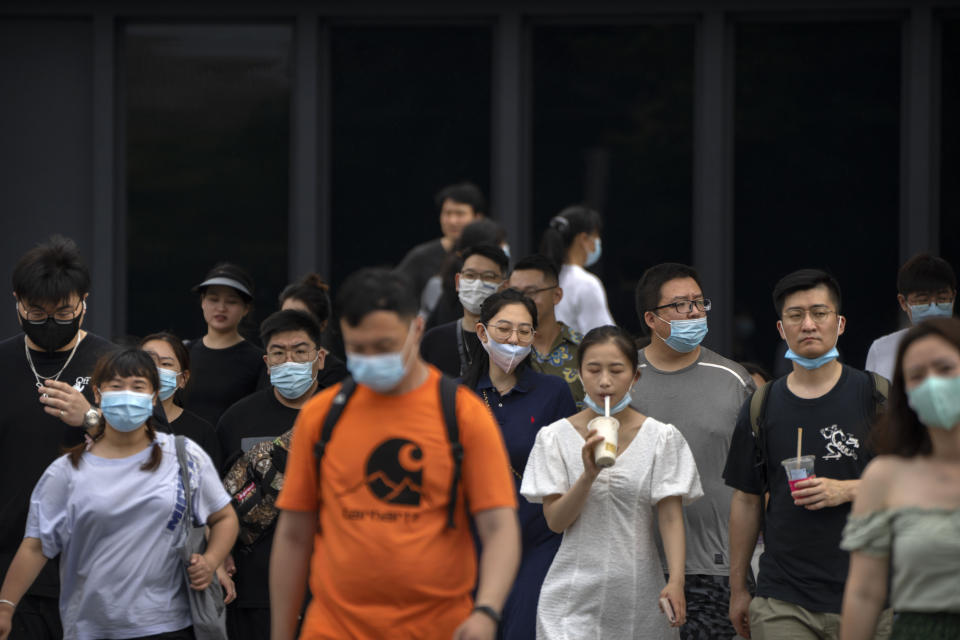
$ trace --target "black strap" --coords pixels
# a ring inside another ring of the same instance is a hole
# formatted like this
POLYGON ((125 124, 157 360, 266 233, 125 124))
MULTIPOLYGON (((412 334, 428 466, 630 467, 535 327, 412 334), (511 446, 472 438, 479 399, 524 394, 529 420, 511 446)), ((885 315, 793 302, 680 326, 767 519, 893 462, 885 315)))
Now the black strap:
POLYGON ((456 337, 459 359, 460 368, 459 369, 461 377, 465 375, 467 370, 472 363, 472 359, 466 347, 464 336, 464 331, 461 322, 458 320, 457 325, 456 337))
POLYGON ((349 376, 342 381, 340 390, 334 398, 330 408, 325 417, 322 427, 320 437, 315 446, 317 485, 319 490, 323 457, 326 447, 330 440, 334 428, 343 411, 346 404, 356 388, 356 382, 349 376))
POLYGON ((461 475, 462 461, 464 453, 462 445, 459 439, 459 431, 456 413, 456 394, 459 386, 456 381, 446 376, 442 376, 439 387, 440 393, 441 406, 454 465, 448 508, 448 517, 447 526, 455 529, 455 515, 459 481, 461 475))

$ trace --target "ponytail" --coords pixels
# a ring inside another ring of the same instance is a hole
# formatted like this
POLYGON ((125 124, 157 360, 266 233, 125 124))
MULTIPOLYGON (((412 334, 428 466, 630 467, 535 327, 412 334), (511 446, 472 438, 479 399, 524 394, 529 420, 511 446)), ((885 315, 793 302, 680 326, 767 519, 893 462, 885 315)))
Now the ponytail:
MULTIPOLYGON (((85 434, 84 442, 69 448, 66 453, 72 466, 77 469, 83 454, 97 441, 103 437, 105 430, 105 421, 101 413, 96 432, 91 435, 85 434)), ((162 450, 156 436, 156 428, 154 424, 154 419, 151 415, 145 423, 147 436, 152 444, 150 456, 146 462, 141 466, 139 470, 152 472, 156 470, 162 461, 162 450)))
POLYGON ((552 218, 541 240, 540 252, 551 260, 557 268, 558 272, 567 260, 567 251, 578 234, 600 232, 602 225, 599 213, 592 209, 579 205, 575 205, 566 208, 552 218))

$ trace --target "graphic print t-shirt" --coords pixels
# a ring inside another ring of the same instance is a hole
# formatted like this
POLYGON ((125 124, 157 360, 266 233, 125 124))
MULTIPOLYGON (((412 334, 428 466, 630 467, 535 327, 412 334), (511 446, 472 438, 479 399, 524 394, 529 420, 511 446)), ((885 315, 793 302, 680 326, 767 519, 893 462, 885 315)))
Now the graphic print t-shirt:
POLYGON ((478 397, 464 387, 457 392, 457 417, 464 454, 454 530, 446 527, 453 462, 439 399, 439 372, 431 366, 427 380, 413 391, 397 396, 379 394, 360 384, 349 400, 333 432, 322 462, 321 497, 317 495, 318 482, 314 452, 322 422, 340 385, 318 394, 302 410, 296 422, 284 486, 277 505, 285 511, 319 511, 320 531, 316 534, 310 575, 311 601, 301 638, 449 637, 471 611, 471 591, 476 583, 476 557, 465 505, 473 512, 517 505, 503 441, 494 419, 478 397))
MULTIPOLYGON (((850 503, 813 511, 793 504, 782 460, 796 456, 797 429, 803 427, 802 455, 816 455, 814 475, 839 480, 857 479, 874 454, 868 449, 873 387, 868 374, 844 365, 840 379, 831 391, 816 399, 799 398, 788 389, 785 377, 776 380, 770 390, 763 427, 766 440, 766 469, 770 499, 764 519, 765 554, 761 555, 757 594, 797 604, 815 612, 840 612, 849 559, 848 553, 839 548, 841 534, 851 507, 850 503)), ((755 447, 747 401, 741 409, 723 476, 730 487, 752 494, 762 493, 762 478, 756 466, 755 447)))

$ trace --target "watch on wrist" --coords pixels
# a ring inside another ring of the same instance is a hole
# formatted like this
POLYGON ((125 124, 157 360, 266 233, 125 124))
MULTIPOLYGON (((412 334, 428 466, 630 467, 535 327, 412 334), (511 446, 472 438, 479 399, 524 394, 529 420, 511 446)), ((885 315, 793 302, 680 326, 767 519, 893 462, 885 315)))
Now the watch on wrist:
POLYGON ((501 620, 501 616, 496 610, 489 606, 483 605, 478 605, 473 608, 473 612, 478 612, 483 614, 490 618, 498 625, 500 624, 501 620))
POLYGON ((84 413, 83 420, 83 426, 88 429, 96 427, 100 421, 100 413, 95 407, 91 407, 88 411, 84 413))

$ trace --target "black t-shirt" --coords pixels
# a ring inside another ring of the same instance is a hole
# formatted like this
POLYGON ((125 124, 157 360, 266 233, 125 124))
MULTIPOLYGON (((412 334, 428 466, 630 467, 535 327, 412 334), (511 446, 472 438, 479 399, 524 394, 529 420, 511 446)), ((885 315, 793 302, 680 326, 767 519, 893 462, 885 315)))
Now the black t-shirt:
MULTIPOLYGON (((0 387, 5 395, 0 405, 0 488, 0 572, 1 582, 23 538, 31 493, 45 470, 65 449, 83 441, 83 428, 67 426, 59 418, 46 414, 40 402, 35 380, 24 351, 24 335, 20 334, 0 342, 0 387)), ((105 353, 116 349, 115 345, 89 332, 80 342, 69 364, 59 377, 60 381, 70 384, 83 392, 89 402, 93 403, 93 393, 89 383, 97 360, 105 353)), ((48 562, 30 590, 30 594, 56 598, 59 594, 58 562, 48 562)), ((54 376, 68 360, 69 351, 51 353, 31 351, 31 356, 38 373, 47 376, 54 376)))
POLYGON ((404 274, 412 284, 418 300, 428 280, 440 272, 447 253, 442 244, 441 239, 435 239, 419 245, 411 249, 395 269, 404 274))
POLYGON ((200 338, 189 344, 191 358, 190 377, 183 394, 183 407, 196 414, 211 424, 216 425, 224 411, 240 399, 258 390, 266 387, 269 383, 263 358, 264 351, 246 340, 225 349, 213 349, 206 347, 200 338))
MULTIPOLYGON (((802 455, 816 455, 814 475, 841 480, 858 479, 873 455, 868 446, 874 402, 872 381, 867 373, 844 365, 839 381, 826 395, 813 399, 803 399, 793 394, 786 385, 786 377, 777 379, 769 391, 766 413, 761 425, 766 443, 766 472, 770 498, 764 518, 764 552, 760 560, 757 595, 794 603, 814 612, 840 613, 849 559, 848 553, 839 548, 841 534, 851 508, 851 503, 815 510, 794 505, 782 461, 796 456, 797 429, 803 427, 802 455)), ((724 479, 729 486, 758 496, 763 491, 761 472, 756 465, 756 441, 751 430, 748 400, 741 408, 724 471, 724 479)))
POLYGON ((449 376, 456 378, 460 378, 466 373, 467 369, 482 348, 481 342, 476 334, 462 330, 460 319, 433 328, 426 332, 422 338, 420 347, 421 355, 425 361, 433 365, 449 376))
POLYGON ((329 387, 340 382, 349 375, 345 362, 332 353, 328 352, 324 361, 324 367, 318 373, 317 379, 318 383, 318 390, 329 387))
MULTIPOLYGON (((257 442, 275 438, 292 428, 299 411, 281 404, 271 387, 252 394, 233 405, 223 415, 217 427, 217 433, 224 459, 236 461, 241 451, 249 450, 257 442)), ((250 551, 242 551, 238 545, 233 552, 237 570, 235 578, 238 595, 235 606, 243 608, 269 608, 268 568, 273 536, 273 530, 259 538, 250 551)))
POLYGON ((208 422, 192 412, 184 410, 178 418, 169 424, 170 432, 176 435, 182 435, 199 444, 210 457, 216 467, 219 468, 221 461, 220 447, 214 427, 208 422))

